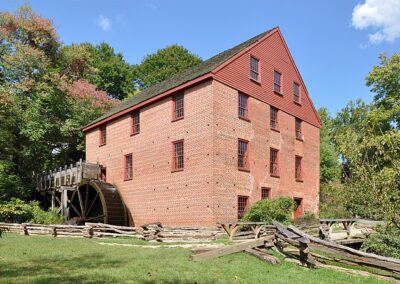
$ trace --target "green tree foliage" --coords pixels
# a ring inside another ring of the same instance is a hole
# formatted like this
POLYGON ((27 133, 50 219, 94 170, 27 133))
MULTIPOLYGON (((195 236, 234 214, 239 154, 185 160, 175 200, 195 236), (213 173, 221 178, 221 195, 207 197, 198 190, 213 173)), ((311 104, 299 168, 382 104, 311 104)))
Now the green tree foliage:
POLYGON ((180 72, 185 70, 198 64, 202 61, 200 57, 191 53, 184 47, 177 45, 172 45, 162 49, 159 49, 156 53, 146 56, 138 67, 137 70, 137 79, 136 83, 140 89, 146 88, 154 84, 165 80, 180 72))
POLYGON ((389 57, 385 54, 381 54, 380 57, 381 62, 379 66, 375 66, 366 78, 367 84, 375 94, 374 103, 379 107, 387 112, 385 120, 386 120, 396 125, 396 129, 400 130, 400 53, 396 53, 389 57))
POLYGON ((89 43, 83 43, 81 44, 75 44, 64 46, 60 49, 58 60, 58 67, 64 75, 70 80, 75 80, 84 79, 96 86, 98 90, 104 91, 110 96, 116 99, 124 99, 130 94, 134 92, 134 82, 136 66, 128 64, 120 53, 115 53, 114 49, 106 43, 95 46, 89 43))
POLYGON ((127 98, 130 93, 134 92, 134 81, 136 74, 136 66, 128 64, 124 59, 121 53, 115 53, 114 49, 105 42, 90 49, 93 59, 93 66, 95 70, 93 77, 89 81, 98 87, 98 89, 105 91, 114 98, 119 99, 127 98))
POLYGON ((344 184, 347 188, 343 200, 348 208, 356 215, 386 220, 390 224, 400 228, 400 136, 398 120, 400 95, 400 89, 395 89, 396 81, 398 85, 400 81, 399 54, 394 54, 392 58, 382 56, 380 66, 374 67, 367 77, 367 83, 376 94, 373 102, 368 105, 361 101, 351 102, 337 115, 333 131, 336 146, 342 156, 345 176, 344 184))
POLYGON ((250 209, 243 218, 244 221, 259 222, 263 222, 272 223, 273 221, 277 221, 285 224, 289 224, 292 218, 292 214, 296 207, 296 205, 293 199, 289 197, 280 197, 273 199, 263 199, 251 205, 250 209))
POLYGON ((381 255, 389 256, 397 258, 400 258, 400 228, 395 226, 389 225, 390 226, 385 226, 377 228, 377 233, 371 234, 366 240, 363 244, 362 249, 365 251, 381 255))
POLYGON ((68 164, 81 157, 84 152, 76 146, 82 144, 82 136, 77 134, 77 130, 106 110, 114 105, 115 101, 107 97, 106 93, 99 93, 94 85, 85 85, 81 88, 75 87, 77 81, 72 74, 80 74, 87 62, 78 58, 85 58, 85 54, 78 56, 72 53, 68 56, 60 56, 60 43, 51 21, 43 18, 33 12, 29 6, 23 6, 14 13, 4 12, 0 13, 0 77, 2 81, 0 88, 0 135, 0 198, 7 199, 14 197, 28 197, 34 187, 32 173, 68 164), (75 62, 67 65, 63 62, 75 62))
POLYGON ((322 123, 322 127, 320 130, 320 179, 322 183, 326 183, 330 182, 337 181, 340 177, 341 170, 339 160, 339 154, 336 149, 332 141, 332 137, 333 119, 326 108, 320 108, 318 111, 322 123))

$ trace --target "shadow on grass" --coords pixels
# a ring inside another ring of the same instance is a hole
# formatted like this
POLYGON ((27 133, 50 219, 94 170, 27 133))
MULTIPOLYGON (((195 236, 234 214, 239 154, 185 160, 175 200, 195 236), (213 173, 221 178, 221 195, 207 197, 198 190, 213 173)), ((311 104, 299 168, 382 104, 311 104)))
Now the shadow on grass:
POLYGON ((79 257, 65 257, 65 258, 58 256, 43 258, 28 258, 22 262, 2 263, 0 269, 0 282, 5 283, 11 282, 48 283, 115 283, 118 281, 113 277, 89 270, 94 270, 98 271, 104 269, 117 267, 123 264, 120 261, 110 260, 101 254, 87 254, 79 257))

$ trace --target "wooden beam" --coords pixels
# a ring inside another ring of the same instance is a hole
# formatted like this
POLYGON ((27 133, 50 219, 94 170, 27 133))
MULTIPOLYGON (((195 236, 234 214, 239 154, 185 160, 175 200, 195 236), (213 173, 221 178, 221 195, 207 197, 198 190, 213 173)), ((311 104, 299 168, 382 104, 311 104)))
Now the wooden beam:
POLYGON ((192 256, 192 260, 197 261, 205 260, 214 258, 234 253, 244 251, 248 249, 251 249, 255 247, 264 246, 272 247, 273 245, 272 241, 274 240, 275 236, 269 236, 265 237, 232 245, 226 247, 203 253, 195 255, 192 256))
POLYGON ((374 254, 362 252, 363 251, 356 250, 349 247, 320 239, 309 235, 291 225, 287 227, 290 228, 288 229, 299 235, 307 238, 311 241, 328 247, 348 252, 352 254, 370 258, 389 262, 393 263, 398 264, 400 269, 400 259, 393 258, 389 257, 386 257, 374 254))
POLYGON ((275 265, 280 263, 280 260, 264 251, 256 248, 251 248, 253 249, 249 249, 245 250, 245 252, 254 256, 265 262, 275 265))

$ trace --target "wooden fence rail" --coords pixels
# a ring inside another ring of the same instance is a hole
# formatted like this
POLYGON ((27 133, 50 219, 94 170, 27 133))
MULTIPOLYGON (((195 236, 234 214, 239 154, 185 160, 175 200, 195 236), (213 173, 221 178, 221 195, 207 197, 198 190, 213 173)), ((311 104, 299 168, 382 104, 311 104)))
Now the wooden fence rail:
POLYGON ((51 235, 55 237, 62 236, 93 237, 101 237, 105 236, 114 237, 131 237, 146 240, 151 240, 167 242, 192 241, 211 241, 216 239, 223 234, 222 231, 217 228, 187 227, 164 227, 159 223, 145 225, 137 227, 131 227, 117 226, 100 223, 87 223, 83 226, 75 225, 48 225, 24 223, 23 224, 5 223, 0 223, 0 228, 6 228, 8 231, 18 233, 29 236, 30 235, 51 235))

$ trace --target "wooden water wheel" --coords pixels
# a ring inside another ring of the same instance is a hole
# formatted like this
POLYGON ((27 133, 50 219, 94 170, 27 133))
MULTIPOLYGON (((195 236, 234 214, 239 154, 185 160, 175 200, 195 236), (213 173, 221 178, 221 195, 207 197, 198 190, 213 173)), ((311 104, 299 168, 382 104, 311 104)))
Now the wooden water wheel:
POLYGON ((46 209, 50 207, 72 224, 83 224, 86 222, 93 222, 106 223, 114 225, 127 225, 128 221, 126 209, 117 189, 111 184, 104 182, 103 174, 101 165, 97 163, 90 163, 80 160, 75 166, 71 164, 69 167, 66 166, 57 170, 41 173, 36 176, 37 190, 43 198, 43 205, 46 209))
POLYGON ((76 220, 77 224, 82 224, 86 222, 97 222, 118 225, 126 225, 127 223, 126 212, 125 207, 119 194, 116 188, 110 184, 96 180, 92 180, 80 185, 75 191, 68 191, 68 201, 67 205, 69 213, 69 220, 76 220))
POLYGON ((62 187, 58 190, 43 192, 47 195, 47 200, 51 203, 51 207, 57 211, 55 212, 63 215, 66 221, 71 224, 83 224, 86 222, 103 223, 124 226, 128 224, 126 209, 117 189, 111 184, 98 180, 85 180, 78 185, 71 187, 62 187))

